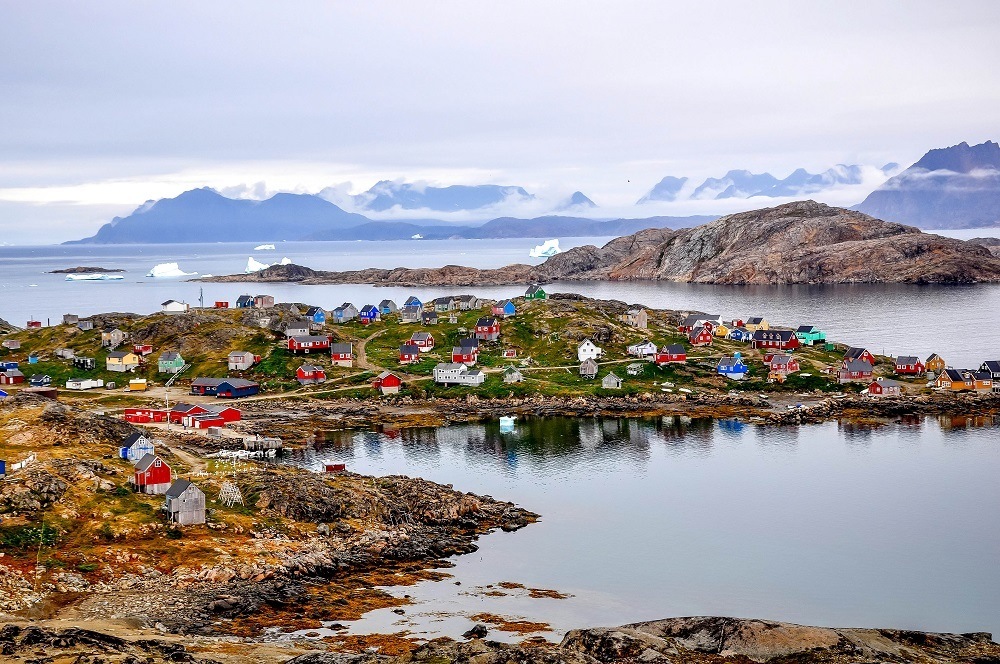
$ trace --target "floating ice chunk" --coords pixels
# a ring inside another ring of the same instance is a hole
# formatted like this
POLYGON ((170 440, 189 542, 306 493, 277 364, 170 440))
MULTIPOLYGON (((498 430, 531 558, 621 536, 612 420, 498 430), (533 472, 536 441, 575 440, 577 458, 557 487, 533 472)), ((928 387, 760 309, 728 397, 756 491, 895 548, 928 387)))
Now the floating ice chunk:
POLYGON ((533 258, 550 257, 562 252, 561 251, 558 239, 550 239, 552 240, 547 240, 541 245, 539 245, 530 250, 529 256, 533 258))
POLYGON ((415 234, 411 236, 411 239, 423 239, 423 236, 420 234, 415 234))
POLYGON ((263 244, 261 245, 257 246, 253 249, 256 251, 273 250, 275 250, 275 245, 273 244, 263 244))
POLYGON ((160 278, 166 278, 197 275, 197 272, 185 272, 180 269, 178 263, 174 262, 155 265, 146 275, 147 277, 160 278))

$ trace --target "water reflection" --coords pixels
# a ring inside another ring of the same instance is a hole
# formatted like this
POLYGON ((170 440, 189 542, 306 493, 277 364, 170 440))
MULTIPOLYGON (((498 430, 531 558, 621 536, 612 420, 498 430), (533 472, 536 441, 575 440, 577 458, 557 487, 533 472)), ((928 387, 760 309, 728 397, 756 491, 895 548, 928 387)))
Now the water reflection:
MULTIPOLYGON (((886 626, 951 631, 1000 630, 1000 511, 998 420, 993 417, 904 418, 889 424, 835 422, 795 427, 767 427, 737 421, 667 417, 646 419, 604 418, 537 418, 517 420, 514 431, 502 433, 497 422, 385 431, 327 431, 309 448, 280 460, 319 470, 323 463, 346 463, 350 470, 375 475, 408 474, 515 502, 542 514, 542 521, 514 534, 498 533, 484 538, 476 555, 457 557, 451 573, 463 584, 429 583, 399 590, 418 602, 406 612, 407 625, 428 636, 456 636, 469 627, 467 616, 481 610, 553 624, 556 631, 583 625, 617 624, 672 615, 712 614, 758 616, 809 624, 886 626), (513 598, 470 598, 462 589, 511 580, 575 595, 557 602, 513 598)), ((388 609, 362 620, 357 629, 386 629, 401 620, 388 609)))

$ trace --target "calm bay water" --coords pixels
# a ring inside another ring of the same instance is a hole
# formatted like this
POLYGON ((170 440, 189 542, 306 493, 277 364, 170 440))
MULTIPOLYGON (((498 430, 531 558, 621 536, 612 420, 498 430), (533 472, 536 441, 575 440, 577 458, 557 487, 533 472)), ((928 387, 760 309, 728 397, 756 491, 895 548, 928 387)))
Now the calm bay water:
POLYGON ((323 462, 342 462, 357 473, 417 476, 513 501, 542 515, 541 521, 515 533, 496 533, 481 539, 479 552, 454 558, 453 578, 392 591, 415 598, 403 617, 386 610, 375 611, 350 627, 358 632, 411 630, 420 636, 457 635, 470 627, 470 616, 482 611, 552 624, 555 639, 566 629, 685 615, 729 615, 770 618, 817 625, 891 627, 949 631, 1000 630, 1000 430, 992 421, 969 427, 965 419, 920 419, 876 429, 834 423, 778 428, 709 421, 550 418, 520 421, 514 434, 501 434, 497 425, 467 425, 388 432, 330 432, 321 445, 285 461, 318 470, 323 462), (569 599, 531 599, 522 592, 504 597, 485 597, 475 589, 505 581, 573 594, 569 599))
MULTIPOLYGON (((248 289, 269 292, 280 301, 299 301, 332 308, 348 300, 359 306, 387 297, 401 301, 413 293, 426 298, 471 291, 485 297, 507 297, 523 294, 524 286, 461 288, 383 288, 361 285, 328 286, 213 284, 196 284, 180 279, 151 279, 144 276, 156 263, 179 262, 181 270, 203 274, 229 274, 243 271, 249 255, 263 262, 277 262, 283 256, 317 269, 344 270, 371 267, 466 265, 490 268, 517 262, 539 263, 527 256, 536 239, 367 242, 280 243, 275 252, 255 252, 249 244, 0 247, 0 317, 21 326, 30 318, 58 322, 64 312, 86 315, 114 310, 153 313, 165 299, 180 299, 196 305, 202 287, 206 304, 222 298, 231 302, 248 289), (45 272, 80 265, 126 268, 125 279, 119 282, 66 282, 63 276, 45 272)), ((828 337, 891 355, 941 353, 953 366, 972 367, 1000 355, 992 336, 984 331, 1000 329, 1000 285, 950 286, 842 285, 834 286, 714 286, 653 282, 631 283, 559 282, 548 287, 551 292, 574 292, 598 298, 617 299, 652 307, 705 311, 731 317, 762 315, 778 325, 816 324, 828 332, 828 337)), ((609 238, 572 238, 562 242, 564 248, 586 244, 603 244, 609 238)))

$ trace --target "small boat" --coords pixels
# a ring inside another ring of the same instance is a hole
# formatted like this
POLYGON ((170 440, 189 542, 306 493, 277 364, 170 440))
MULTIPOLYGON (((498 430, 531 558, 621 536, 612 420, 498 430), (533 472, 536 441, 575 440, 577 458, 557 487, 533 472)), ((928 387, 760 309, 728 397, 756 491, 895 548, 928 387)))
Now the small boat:
POLYGON ((515 424, 515 418, 511 416, 502 416, 499 418, 500 428, 501 432, 509 432, 514 430, 515 424))

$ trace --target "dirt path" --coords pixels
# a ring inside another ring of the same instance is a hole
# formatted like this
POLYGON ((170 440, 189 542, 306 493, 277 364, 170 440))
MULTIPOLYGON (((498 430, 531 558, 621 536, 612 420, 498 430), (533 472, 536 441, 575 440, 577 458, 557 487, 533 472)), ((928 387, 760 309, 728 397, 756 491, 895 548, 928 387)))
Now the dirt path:
POLYGON ((369 362, 367 358, 366 348, 368 343, 388 330, 384 329, 374 333, 357 343, 356 363, 359 368, 362 368, 380 373, 387 369, 369 362))

